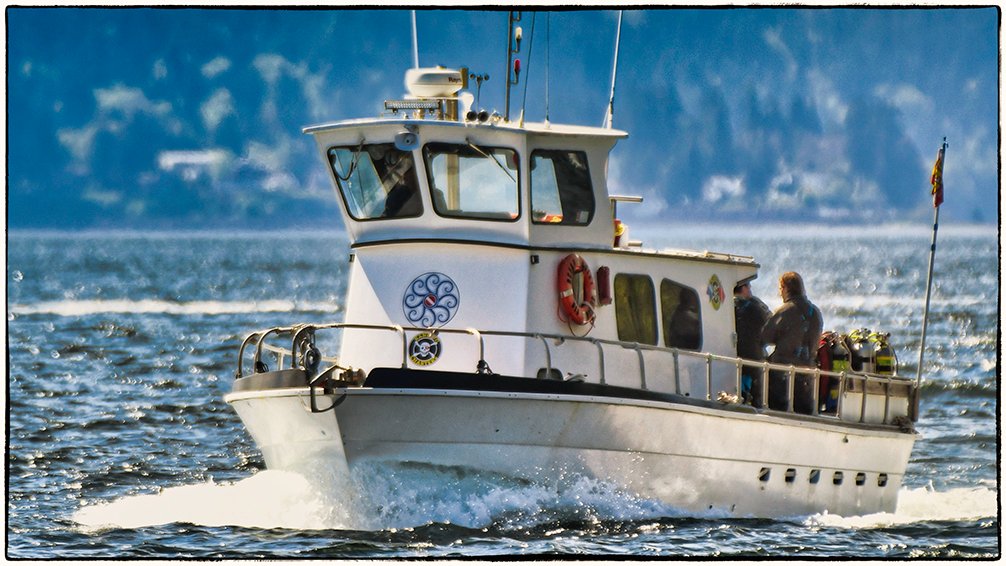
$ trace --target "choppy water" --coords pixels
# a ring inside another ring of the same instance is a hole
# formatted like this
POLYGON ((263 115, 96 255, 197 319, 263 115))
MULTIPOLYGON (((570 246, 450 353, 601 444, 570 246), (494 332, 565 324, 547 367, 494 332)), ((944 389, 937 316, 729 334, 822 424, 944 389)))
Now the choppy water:
MULTIPOLYGON (((995 228, 941 228, 926 356, 920 432, 896 513, 847 518, 825 515, 777 520, 738 520, 686 515, 653 501, 640 500, 586 479, 561 492, 457 469, 375 468, 356 478, 356 494, 319 492, 302 476, 265 470, 260 455, 222 395, 230 389, 238 341, 249 330, 281 323, 340 320, 348 252, 342 235, 56 234, 11 233, 8 240, 8 427, 7 554, 8 558, 391 558, 567 554, 692 557, 994 557, 1001 551, 998 493, 999 261, 995 228)), ((744 229, 726 226, 704 236, 694 228, 634 229, 649 245, 729 251, 756 256, 763 272, 752 288, 773 307, 777 274, 792 268, 803 273, 812 299, 824 310, 826 327, 846 330, 866 326, 891 332, 904 374, 914 375, 917 363, 930 233, 928 227, 744 229)))

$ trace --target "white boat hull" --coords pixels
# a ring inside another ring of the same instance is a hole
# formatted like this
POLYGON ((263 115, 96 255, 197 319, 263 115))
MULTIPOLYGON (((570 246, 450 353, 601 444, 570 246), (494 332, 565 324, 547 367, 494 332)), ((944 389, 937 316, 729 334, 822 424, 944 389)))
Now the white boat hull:
POLYGON ((872 429, 847 423, 688 404, 574 395, 421 389, 351 388, 316 397, 321 410, 342 399, 333 411, 311 413, 308 388, 230 393, 228 397, 263 453, 267 467, 317 475, 319 465, 344 475, 363 462, 409 462, 472 468, 561 488, 565 480, 587 475, 648 499, 652 497, 682 510, 745 517, 781 517, 827 512, 845 516, 894 511, 904 472, 915 438, 914 433, 872 429))

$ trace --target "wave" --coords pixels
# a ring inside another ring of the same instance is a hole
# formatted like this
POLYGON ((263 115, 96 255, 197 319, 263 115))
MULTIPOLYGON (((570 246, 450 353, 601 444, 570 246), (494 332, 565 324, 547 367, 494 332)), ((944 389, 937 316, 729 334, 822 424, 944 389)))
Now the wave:
MULTIPOLYGON (((683 512, 660 502, 632 496, 604 482, 580 477, 558 492, 553 488, 466 471, 397 466, 393 469, 367 469, 351 489, 330 489, 293 472, 267 470, 230 484, 210 482, 166 488, 155 494, 126 496, 110 502, 84 506, 71 516, 80 531, 95 532, 118 528, 137 528, 177 523, 206 526, 306 530, 396 530, 434 524, 503 531, 522 530, 558 522, 574 521, 597 525, 610 521, 675 521, 692 518, 724 520, 721 515, 710 516, 683 512)), ((902 488, 897 511, 847 518, 826 513, 807 517, 805 526, 866 529, 935 521, 966 521, 997 517, 997 491, 983 487, 941 490, 902 488)))
POLYGON ((341 310, 337 304, 326 302, 301 302, 285 300, 239 301, 198 301, 180 302, 150 299, 132 300, 122 299, 120 300, 66 300, 12 305, 8 313, 14 316, 43 314, 69 317, 100 314, 136 314, 211 315, 273 312, 310 312, 333 313, 341 310))
MULTIPOLYGON (((63 300, 11 305, 9 313, 14 316, 43 314, 69 317, 98 314, 136 314, 207 315, 259 312, 307 312, 330 313, 339 312, 340 306, 332 302, 298 301, 279 299, 222 301, 215 300, 179 301, 152 299, 104 299, 80 300, 63 300)), ((816 300, 819 306, 836 310, 874 311, 900 307, 907 310, 922 304, 925 298, 875 295, 845 295, 836 297, 826 297, 816 300)), ((986 304, 987 299, 976 296, 956 296, 945 300, 935 299, 932 304, 939 306, 943 304, 964 307, 986 304)))
POLYGON ((968 488, 952 488, 946 491, 937 491, 928 487, 921 488, 903 488, 899 493, 898 505, 896 513, 881 513, 852 517, 824 514, 815 515, 807 519, 808 526, 823 526, 856 529, 874 529, 905 525, 916 523, 937 521, 948 522, 974 521, 998 516, 997 490, 984 487, 968 488))

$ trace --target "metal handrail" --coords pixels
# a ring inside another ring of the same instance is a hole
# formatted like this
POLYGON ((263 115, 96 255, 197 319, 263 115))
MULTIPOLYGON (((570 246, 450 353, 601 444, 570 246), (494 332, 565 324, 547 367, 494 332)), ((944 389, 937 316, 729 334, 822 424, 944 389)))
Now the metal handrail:
MULTIPOLYGON (((813 403, 812 415, 817 415, 820 402, 819 391, 821 377, 838 378, 839 392, 835 416, 840 418, 843 413, 847 380, 863 381, 859 422, 864 422, 867 406, 867 384, 872 382, 884 384, 884 413, 882 422, 887 423, 890 418, 892 385, 898 382, 912 386, 912 379, 899 376, 885 376, 861 373, 836 372, 810 367, 802 367, 752 360, 717 354, 607 339, 569 335, 492 330, 430 328, 348 323, 328 323, 314 325, 306 324, 271 328, 251 333, 244 339, 239 349, 236 378, 244 377, 243 362, 247 348, 254 343, 254 366, 258 369, 263 351, 276 355, 281 370, 287 354, 292 359, 291 366, 304 365, 297 355, 298 340, 304 332, 331 329, 347 329, 393 331, 399 335, 402 345, 402 368, 407 368, 408 350, 407 332, 432 332, 436 334, 466 334, 474 337, 478 345, 478 367, 488 367, 485 363, 485 336, 514 337, 541 340, 545 350, 546 378, 552 375, 552 356, 549 340, 555 340, 558 346, 568 340, 592 344, 597 348, 601 383, 605 385, 604 345, 635 351, 638 359, 640 389, 647 390, 646 372, 644 350, 672 355, 675 393, 681 395, 680 368, 680 356, 705 360, 706 400, 712 400, 713 362, 727 363, 735 366, 737 391, 741 390, 741 379, 743 366, 762 369, 764 377, 760 383, 763 406, 767 407, 769 371, 785 372, 788 392, 787 412, 794 412, 795 380, 797 374, 813 376, 813 403), (289 350, 266 343, 266 338, 273 335, 292 334, 289 350)), ((336 363, 338 358, 320 357, 323 362, 336 363)))

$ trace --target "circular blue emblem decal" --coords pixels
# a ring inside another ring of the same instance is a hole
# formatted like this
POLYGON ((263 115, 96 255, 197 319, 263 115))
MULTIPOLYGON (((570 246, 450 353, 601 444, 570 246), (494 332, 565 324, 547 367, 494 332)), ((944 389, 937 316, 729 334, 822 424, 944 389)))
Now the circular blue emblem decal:
POLYGON ((430 272, 419 276, 407 287, 403 299, 403 308, 406 319, 416 326, 428 328, 445 324, 453 318, 460 304, 459 294, 455 283, 449 276, 436 272, 430 272))

